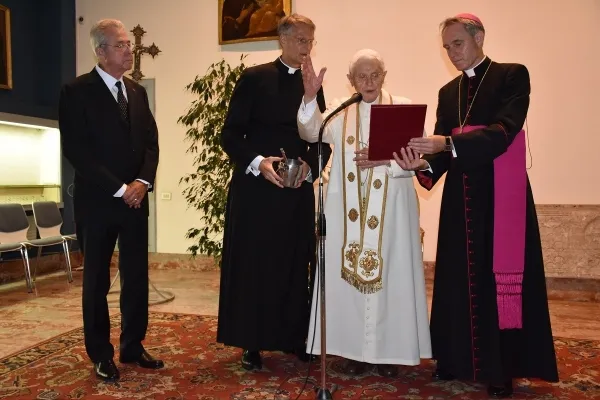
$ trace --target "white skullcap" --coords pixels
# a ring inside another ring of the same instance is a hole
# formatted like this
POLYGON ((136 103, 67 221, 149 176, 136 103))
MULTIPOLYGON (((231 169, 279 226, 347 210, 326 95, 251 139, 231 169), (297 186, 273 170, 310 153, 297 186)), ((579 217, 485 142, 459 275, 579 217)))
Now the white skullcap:
POLYGON ((351 74, 355 65, 362 60, 376 60, 380 65, 383 71, 385 69, 385 65, 383 59, 380 54, 376 51, 371 49, 362 49, 355 53, 351 60, 349 67, 349 70, 351 74))

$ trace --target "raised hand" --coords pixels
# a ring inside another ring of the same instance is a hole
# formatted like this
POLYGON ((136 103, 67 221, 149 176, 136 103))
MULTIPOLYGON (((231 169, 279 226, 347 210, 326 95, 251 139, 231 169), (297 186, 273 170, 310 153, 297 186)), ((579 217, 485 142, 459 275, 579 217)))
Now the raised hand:
POLYGON ((319 75, 317 76, 313 67, 312 62, 310 55, 307 55, 304 60, 302 64, 302 75, 304 87, 304 100, 305 104, 309 103, 316 97, 318 92, 322 85, 324 76, 326 69, 325 67, 321 69, 319 75))

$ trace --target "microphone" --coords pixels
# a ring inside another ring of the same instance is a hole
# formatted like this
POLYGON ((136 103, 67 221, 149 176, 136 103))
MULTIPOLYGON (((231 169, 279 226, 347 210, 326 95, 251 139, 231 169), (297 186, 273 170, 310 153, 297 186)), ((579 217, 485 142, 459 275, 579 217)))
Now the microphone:
POLYGON ((361 93, 354 93, 351 97, 340 105, 340 107, 333 112, 336 113, 340 110, 347 107, 352 104, 361 101, 363 97, 361 93))
POLYGON ((354 93, 349 99, 344 102, 329 114, 324 120, 321 125, 318 138, 318 143, 320 147, 322 144, 322 138, 324 129, 329 120, 343 110, 349 106, 353 104, 361 101, 363 97, 361 93, 354 93))

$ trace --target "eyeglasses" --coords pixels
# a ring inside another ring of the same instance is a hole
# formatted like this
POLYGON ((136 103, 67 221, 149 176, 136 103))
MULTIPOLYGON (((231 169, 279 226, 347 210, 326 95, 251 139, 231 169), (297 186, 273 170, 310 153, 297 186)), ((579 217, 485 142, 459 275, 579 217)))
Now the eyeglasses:
POLYGON ((373 82, 377 82, 383 77, 384 73, 382 72, 376 72, 369 75, 364 74, 360 74, 355 77, 356 81, 362 84, 366 83, 369 80, 373 82))
POLYGON ((128 42, 121 42, 115 45, 113 45, 105 43, 100 46, 107 46, 114 47, 121 51, 124 51, 126 47, 127 48, 131 50, 133 45, 132 44, 129 40, 128 42))
POLYGON ((296 41, 298 45, 308 45, 313 47, 317 44, 316 40, 312 39, 307 39, 300 37, 296 36, 292 36, 296 41))

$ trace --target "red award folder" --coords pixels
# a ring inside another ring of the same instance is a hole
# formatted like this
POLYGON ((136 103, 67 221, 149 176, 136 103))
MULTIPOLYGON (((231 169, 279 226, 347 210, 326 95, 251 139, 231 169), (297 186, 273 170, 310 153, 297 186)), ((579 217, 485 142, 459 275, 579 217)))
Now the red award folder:
POLYGON ((427 105, 425 104, 402 104, 384 105, 379 104, 371 106, 368 159, 372 161, 389 160, 393 160, 393 152, 400 154, 400 149, 407 146, 410 139, 423 136, 427 105))

